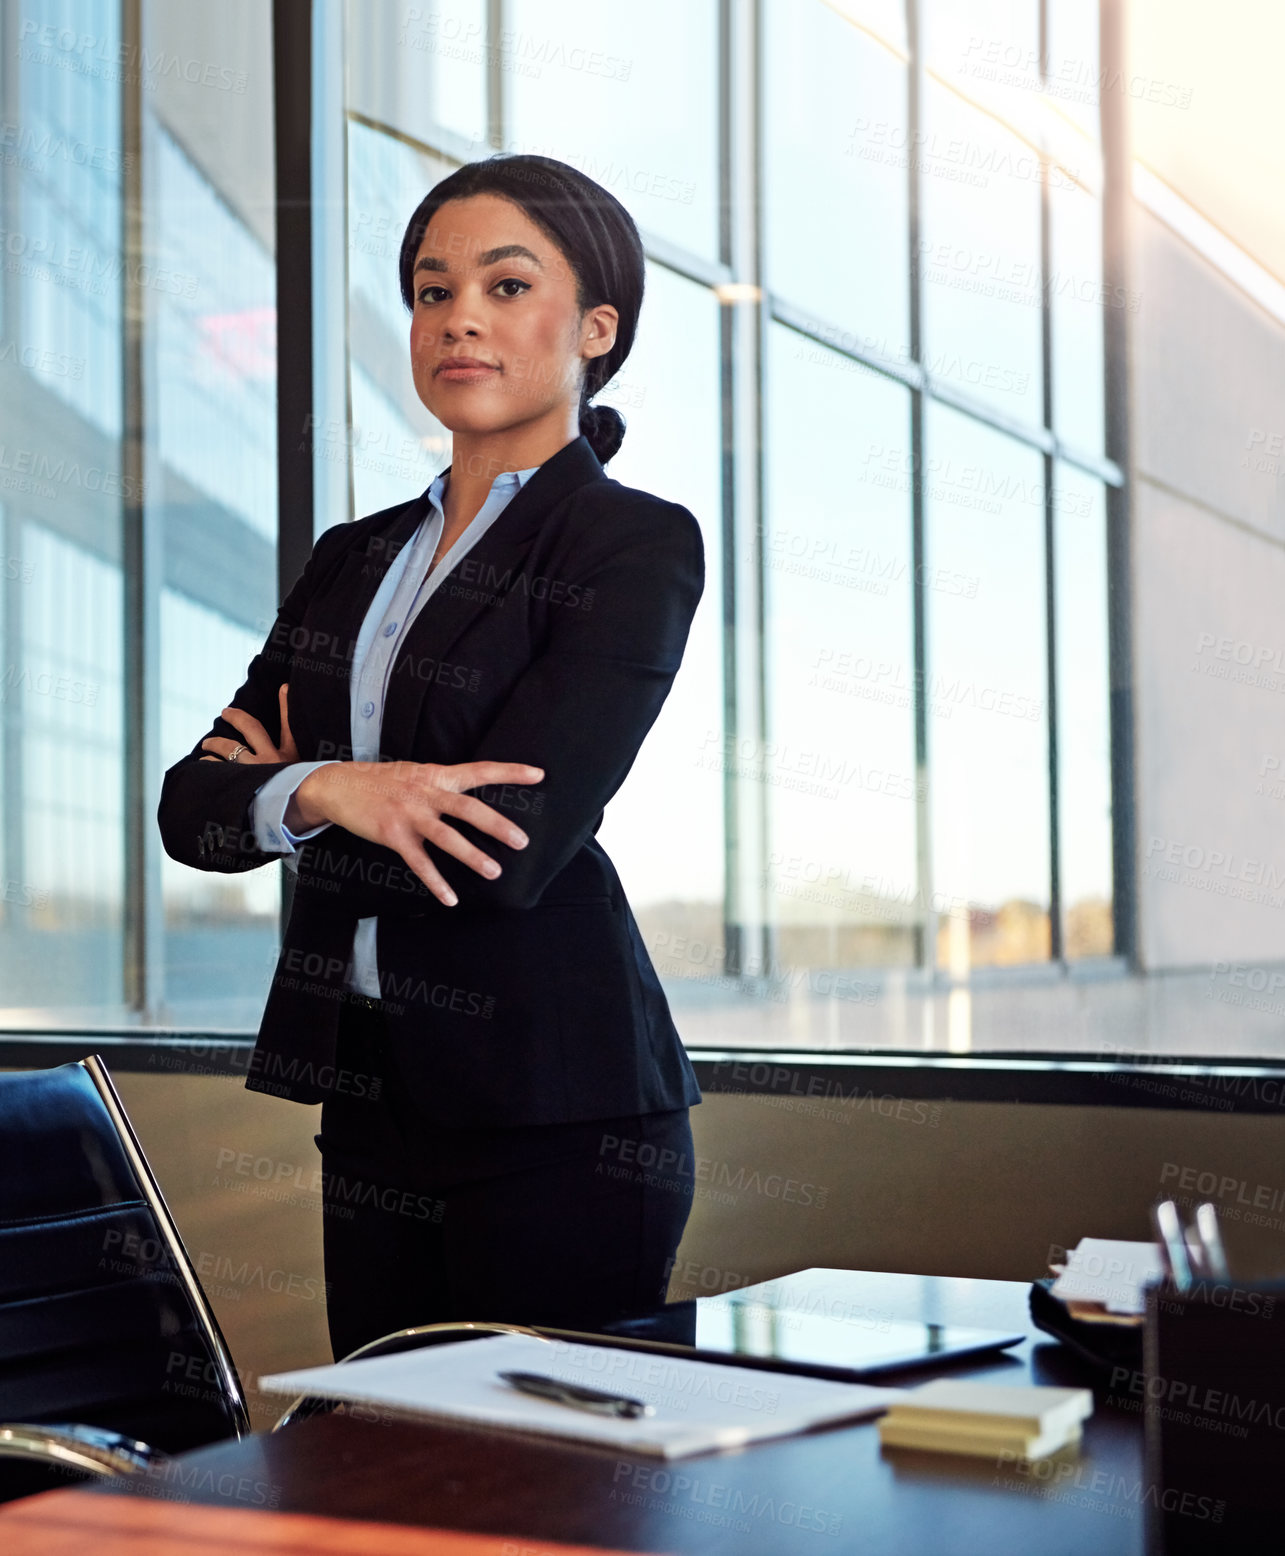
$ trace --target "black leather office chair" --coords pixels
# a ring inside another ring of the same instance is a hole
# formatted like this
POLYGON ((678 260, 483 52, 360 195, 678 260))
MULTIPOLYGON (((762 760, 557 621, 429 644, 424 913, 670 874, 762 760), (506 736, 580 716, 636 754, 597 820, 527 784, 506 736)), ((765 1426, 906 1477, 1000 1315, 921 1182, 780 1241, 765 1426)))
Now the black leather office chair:
MULTIPOLYGON (((168 1455, 250 1432, 246 1403, 235 1367, 181 1238, 100 1056, 42 1071, 0 1073, 0 1502, 31 1493, 67 1478, 162 1475, 168 1455)), ((492 1321, 451 1321, 405 1329, 369 1342, 342 1359, 346 1362, 489 1333, 520 1332, 545 1339, 582 1337, 579 1332, 492 1321)), ((291 1404, 272 1430, 343 1405, 304 1395, 291 1404)))
POLYGON ((68 1477, 152 1473, 164 1456, 250 1431, 245 1398, 230 1355, 165 1202, 100 1057, 47 1070, 0 1073, 0 1501, 68 1477))

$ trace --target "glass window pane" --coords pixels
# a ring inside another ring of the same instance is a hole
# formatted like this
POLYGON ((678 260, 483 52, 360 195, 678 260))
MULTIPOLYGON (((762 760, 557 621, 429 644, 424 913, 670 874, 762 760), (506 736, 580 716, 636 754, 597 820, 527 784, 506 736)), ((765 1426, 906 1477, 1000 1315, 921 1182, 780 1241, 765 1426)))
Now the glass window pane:
POLYGON ((0 909, 0 1003, 8 1025, 96 1025, 121 1016, 124 896, 122 509, 121 141, 119 73, 88 68, 75 42, 88 34, 105 59, 115 58, 121 45, 117 7, 23 2, 5 22, 6 159, 1 182, 6 263, 0 275, 0 406, 4 444, 3 571, 0 575, 0 867, 6 884, 0 909))
MULTIPOLYGON (((277 954, 281 864, 273 863, 241 874, 221 875, 192 870, 165 855, 161 864, 166 908, 166 960, 168 1005, 181 1022, 238 1028, 258 1026, 277 954)), ((260 633, 189 597, 167 588, 161 598, 161 741, 168 765, 192 748, 245 679, 247 665, 260 649, 276 612, 270 605, 268 623, 260 633)))
POLYGON ((124 853, 124 799, 122 789, 122 597, 120 567, 40 523, 24 523, 15 548, 30 576, 26 587, 9 591, 8 601, 20 609, 7 620, 3 694, 6 746, 5 879, 14 883, 12 904, 6 899, 0 947, 0 973, 11 1018, 53 1023, 117 1019, 123 992, 121 950, 124 853))
POLYGON ((1045 0, 1048 10, 1048 50, 1046 92, 1064 114, 1085 134, 1096 140, 1100 135, 1100 104, 1099 21, 1098 6, 1081 0, 1045 0))
POLYGON ((920 0, 926 65, 931 72, 969 98, 992 108, 1011 124, 1032 131, 1036 125, 1040 91, 1039 0, 920 0))
POLYGON ((907 52, 906 10, 904 0, 827 0, 832 9, 868 33, 890 45, 902 55, 907 52))
MULTIPOLYGON (((247 667, 275 619, 277 600, 277 361, 272 149, 271 13, 253 0, 229 0, 200 20, 159 0, 143 5, 143 46, 157 59, 183 58, 196 51, 221 68, 210 77, 164 71, 143 95, 144 251, 159 280, 145 292, 143 408, 147 466, 146 521, 157 532, 162 563, 155 597, 145 603, 160 704, 148 709, 146 732, 161 774, 192 749, 244 681, 247 667), (218 90, 208 80, 231 82, 218 90)), ((158 1019, 254 1031, 259 1021, 277 946, 281 867, 277 862, 237 876, 189 869, 168 858, 157 841, 145 892, 160 907, 165 1006, 158 1019)), ((145 801, 150 825, 158 796, 145 801)))
POLYGON ((1049 181, 1050 227, 1052 265, 1048 284, 1052 337, 1052 392, 1053 426, 1060 439, 1085 452, 1100 455, 1104 450, 1104 308, 1121 306, 1128 299, 1106 295, 1103 282, 1102 211, 1100 199, 1064 176, 1049 181))
POLYGON ((930 402, 926 415, 925 520, 929 763, 934 899, 944 913, 938 932, 937 961, 961 976, 972 966, 1039 961, 1049 956, 1050 879, 1043 462, 1040 454, 946 406, 930 402))
POLYGON ((486 0, 419 0, 413 5, 401 0, 347 0, 346 34, 347 44, 347 106, 429 145, 437 142, 442 131, 471 143, 474 157, 487 154, 487 94, 488 49, 486 0))
POLYGON ((375 325, 372 313, 386 332, 397 337, 401 358, 409 358, 405 347, 410 317, 400 296, 398 263, 401 241, 412 214, 426 194, 452 170, 455 164, 414 148, 392 136, 349 119, 347 128, 348 226, 348 280, 352 347, 369 353, 368 336, 375 325))
MULTIPOLYGON (((5 180, 6 283, 1 288, 5 336, 24 343, 21 359, 6 358, 4 368, 23 368, 39 405, 52 397, 74 412, 87 437, 118 439, 121 431, 121 325, 120 300, 121 166, 119 85, 105 72, 78 74, 57 67, 58 53, 30 46, 16 51, 16 101, 4 112, 6 121, 20 120, 19 155, 9 154, 5 180)), ((66 25, 78 33, 70 10, 26 3, 15 35, 66 25)), ((115 11, 102 16, 102 46, 109 51, 120 47, 115 11)), ((22 393, 18 383, 6 379, 6 409, 18 414, 22 393)))
POLYGON ((1040 162, 1037 152, 989 116, 930 79, 926 91, 922 199, 922 241, 924 365, 933 376, 970 393, 1007 416, 1042 425, 1042 302, 1040 246, 1040 162))
POLYGON ((769 440, 764 541, 768 750, 737 751, 737 769, 760 769, 769 789, 770 845, 781 962, 786 966, 904 965, 914 960, 916 915, 913 594, 909 485, 909 396, 903 387, 777 325, 769 331, 769 440))
POLYGON ((361 517, 418 495, 450 460, 450 436, 420 400, 411 373, 408 337, 410 316, 401 300, 397 263, 402 237, 409 219, 426 194, 451 170, 451 165, 355 121, 348 122, 349 332, 351 427, 327 429, 326 448, 330 458, 351 458, 354 516, 361 517))
POLYGON ((627 208, 645 236, 653 234, 711 261, 718 259, 719 166, 718 135, 718 7, 713 0, 654 0, 646 6, 603 5, 597 0, 561 0, 556 7, 539 0, 512 0, 502 47, 512 126, 502 150, 544 154, 567 161, 604 186, 627 208))
POLYGON ((622 788, 609 804, 598 837, 615 864, 657 970, 665 982, 710 983, 722 975, 724 929, 724 846, 722 770, 702 763, 711 731, 721 731, 723 716, 723 568, 719 402, 719 304, 711 291, 653 263, 648 268, 638 335, 622 371, 597 398, 621 411, 629 430, 606 471, 612 478, 684 504, 700 521, 704 543, 706 579, 678 677, 622 788), (678 935, 687 941, 681 957, 672 952, 678 935))
POLYGON ((195 492, 276 548, 276 351, 275 280, 272 254, 228 203, 205 169, 177 142, 161 120, 148 113, 145 155, 154 173, 148 213, 158 264, 175 279, 173 289, 157 290, 150 326, 155 346, 156 392, 148 411, 157 456, 175 487, 181 484, 188 496, 176 521, 192 518, 195 492))
POLYGON ((826 337, 839 348, 869 350, 898 361, 909 353, 907 162, 911 150, 907 119, 907 71, 903 56, 818 0, 768 0, 765 11, 766 50, 764 151, 767 217, 765 263, 770 290, 834 332, 826 337))
POLYGON ((1112 904, 1111 750, 1109 698, 1108 607, 1105 489, 1100 481, 1060 461, 1055 467, 1054 507, 1060 860, 1063 946, 1067 959, 1111 954, 1114 947, 1112 904))

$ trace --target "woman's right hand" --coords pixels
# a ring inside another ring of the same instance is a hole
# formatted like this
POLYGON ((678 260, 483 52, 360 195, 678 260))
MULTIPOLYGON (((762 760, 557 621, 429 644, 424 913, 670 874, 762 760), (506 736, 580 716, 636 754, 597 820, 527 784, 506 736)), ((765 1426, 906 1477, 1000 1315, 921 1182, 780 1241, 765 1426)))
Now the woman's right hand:
POLYGON ((448 823, 447 816, 455 817, 515 848, 524 848, 530 839, 500 812, 464 791, 483 786, 536 783, 544 777, 543 769, 526 764, 481 760, 452 765, 403 761, 383 762, 344 761, 330 763, 309 773, 292 798, 301 819, 299 831, 329 822, 398 853, 419 880, 448 907, 459 900, 422 846, 429 841, 488 878, 498 877, 502 867, 448 823))

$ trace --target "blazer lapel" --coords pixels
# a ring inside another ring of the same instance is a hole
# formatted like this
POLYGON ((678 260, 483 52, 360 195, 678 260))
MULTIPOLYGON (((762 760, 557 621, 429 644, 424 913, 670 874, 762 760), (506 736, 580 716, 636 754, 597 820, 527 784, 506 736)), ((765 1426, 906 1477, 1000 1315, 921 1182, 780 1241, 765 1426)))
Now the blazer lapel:
MULTIPOLYGON (((521 573, 524 560, 548 514, 580 487, 594 480, 606 479, 603 468, 583 434, 545 461, 512 499, 495 522, 441 582, 400 643, 391 668, 381 733, 381 750, 409 758, 431 676, 408 674, 408 662, 444 663, 451 647, 480 613, 502 602, 521 573)), ((354 640, 365 610, 356 617, 354 640)), ((429 506, 425 495, 419 518, 429 506)), ((364 596, 367 609, 374 590, 364 596)))
POLYGON ((366 615, 391 564, 402 548, 410 542, 430 507, 425 493, 395 511, 386 524, 368 533, 364 541, 350 546, 344 557, 336 588, 338 600, 333 641, 338 655, 344 659, 348 673, 344 678, 345 707, 347 706, 348 684, 356 642, 366 615))
POLYGON ((292 682, 312 682, 312 695, 296 686, 290 703, 292 728, 302 759, 310 760, 348 746, 351 739, 350 685, 353 659, 359 630, 393 559, 414 534, 429 505, 423 494, 408 503, 370 517, 383 520, 353 538, 318 593, 305 643, 295 655, 291 673, 292 682))

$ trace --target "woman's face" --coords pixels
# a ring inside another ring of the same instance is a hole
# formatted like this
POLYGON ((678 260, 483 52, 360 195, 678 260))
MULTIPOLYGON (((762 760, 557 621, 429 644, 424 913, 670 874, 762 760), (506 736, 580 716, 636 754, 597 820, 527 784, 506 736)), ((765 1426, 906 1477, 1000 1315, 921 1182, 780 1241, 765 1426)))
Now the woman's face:
POLYGON ((577 405, 584 359, 610 351, 618 321, 617 311, 605 303, 581 316, 577 308, 575 277, 563 254, 517 205, 490 194, 445 202, 434 216, 417 251, 412 270, 411 360, 414 382, 420 398, 441 424, 454 433, 495 433, 547 416, 566 419, 569 406, 577 405), (450 358, 468 357, 487 366, 466 370, 450 369, 450 358))

